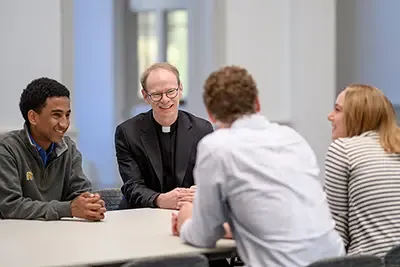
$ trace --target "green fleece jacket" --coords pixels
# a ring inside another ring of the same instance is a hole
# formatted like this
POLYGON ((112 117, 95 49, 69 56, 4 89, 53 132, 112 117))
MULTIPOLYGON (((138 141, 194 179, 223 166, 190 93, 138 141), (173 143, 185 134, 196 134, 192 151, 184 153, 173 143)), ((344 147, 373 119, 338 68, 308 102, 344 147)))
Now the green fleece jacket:
POLYGON ((63 217, 72 217, 71 212, 71 200, 83 192, 91 190, 91 183, 84 174, 82 170, 82 157, 75 144, 68 136, 64 137, 62 141, 56 144, 52 152, 50 153, 47 165, 45 167, 35 145, 30 140, 27 128, 17 131, 13 131, 0 136, 0 218, 5 219, 34 219, 57 220, 63 217))

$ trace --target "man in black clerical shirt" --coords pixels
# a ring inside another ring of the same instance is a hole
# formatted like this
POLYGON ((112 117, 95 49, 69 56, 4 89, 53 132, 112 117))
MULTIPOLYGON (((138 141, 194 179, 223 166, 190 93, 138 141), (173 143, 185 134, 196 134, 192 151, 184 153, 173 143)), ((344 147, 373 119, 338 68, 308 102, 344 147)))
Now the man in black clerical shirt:
POLYGON ((193 200, 195 189, 193 175, 193 169, 195 164, 198 142, 207 134, 213 131, 212 125, 208 121, 178 109, 183 89, 178 70, 169 63, 156 63, 151 66, 142 74, 141 81, 143 98, 153 108, 149 111, 138 115, 117 126, 115 136, 116 153, 120 174, 124 183, 121 189, 125 197, 128 208, 149 207, 156 207, 170 209, 178 209, 184 203, 193 200))

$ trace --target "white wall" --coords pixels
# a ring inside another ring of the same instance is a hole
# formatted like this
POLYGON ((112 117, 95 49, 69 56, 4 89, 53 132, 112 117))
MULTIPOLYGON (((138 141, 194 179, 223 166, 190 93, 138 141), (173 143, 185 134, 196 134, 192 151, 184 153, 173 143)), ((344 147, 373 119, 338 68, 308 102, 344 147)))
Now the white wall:
MULTIPOLYGON (((71 84, 70 55, 72 55, 72 48, 68 40, 62 38, 62 28, 67 36, 70 31, 71 27, 62 23, 64 18, 62 15, 61 5, 65 6, 65 12, 69 12, 68 4, 61 3, 61 0, 39 0, 35 1, 17 0, 10 1, 0 1, 0 79, 1 83, 0 94, 0 132, 22 128, 23 120, 19 110, 19 98, 22 91, 31 80, 44 76, 52 78, 64 83, 69 87, 71 84)), ((71 132, 75 138, 74 124, 71 132)))
POLYGON ((220 14, 220 8, 225 8, 218 5, 225 1, 205 0, 195 0, 191 2, 191 8, 189 11, 189 60, 190 67, 189 72, 189 84, 185 87, 190 89, 187 98, 187 104, 185 107, 186 110, 200 117, 208 118, 203 102, 203 86, 206 78, 207 78, 211 71, 214 71, 216 61, 220 54, 215 45, 215 38, 219 38, 213 34, 224 34, 214 30, 217 28, 223 26, 219 18, 220 14))
POLYGON ((310 144, 317 156, 321 168, 320 177, 323 178, 324 174, 324 160, 327 149, 331 141, 331 124, 327 119, 328 113, 332 111, 336 95, 336 26, 336 1, 332 0, 309 0, 305 1, 291 1, 291 37, 290 41, 291 45, 291 59, 290 63, 291 69, 291 76, 292 122, 295 129, 305 137, 310 144))
POLYGON ((32 1, 15 0, 11 1, 0 1, 0 31, 1 35, 0 50, 0 82, 1 80, 0 114, 7 114, 7 116, 2 115, 0 119, 0 124, 1 128, 7 130, 11 128, 21 128, 23 121, 18 108, 19 98, 23 88, 33 79, 43 76, 47 76, 56 79, 61 79, 61 32, 60 34, 61 22, 60 1, 46 0, 32 1))
POLYGON ((228 65, 233 64, 245 67, 252 73, 258 84, 262 101, 262 113, 268 116, 271 120, 280 121, 289 121, 291 117, 290 100, 290 95, 289 40, 290 34, 289 30, 290 24, 289 18, 290 12, 290 3, 286 0, 251 0, 247 1, 237 0, 226 0, 223 14, 220 18, 224 18, 225 29, 222 29, 225 37, 223 44, 224 48, 219 50, 223 53, 224 58, 220 58, 221 62, 217 65, 228 65))
POLYGON ((215 66, 235 64, 245 67, 252 73, 258 84, 263 114, 267 116, 270 120, 290 124, 306 138, 316 153, 321 169, 321 179, 323 175, 323 166, 326 150, 330 142, 331 127, 326 118, 334 102, 336 88, 335 59, 335 0, 312 0, 302 1, 280 0, 225 0, 219 2, 216 7, 218 24, 216 36, 215 50, 221 52, 216 59, 215 66))

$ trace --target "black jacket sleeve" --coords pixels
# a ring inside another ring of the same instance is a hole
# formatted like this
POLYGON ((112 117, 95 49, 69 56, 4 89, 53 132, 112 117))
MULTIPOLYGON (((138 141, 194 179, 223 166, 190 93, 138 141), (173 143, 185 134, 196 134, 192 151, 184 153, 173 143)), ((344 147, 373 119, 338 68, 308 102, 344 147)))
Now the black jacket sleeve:
POLYGON ((129 146, 129 142, 127 140, 126 135, 122 127, 119 126, 116 128, 115 139, 116 156, 118 162, 119 172, 124 184, 122 187, 122 192, 128 202, 132 204, 136 207, 155 207, 155 200, 160 193, 154 191, 146 187, 145 183, 143 178, 138 164, 134 158, 134 156, 129 146))

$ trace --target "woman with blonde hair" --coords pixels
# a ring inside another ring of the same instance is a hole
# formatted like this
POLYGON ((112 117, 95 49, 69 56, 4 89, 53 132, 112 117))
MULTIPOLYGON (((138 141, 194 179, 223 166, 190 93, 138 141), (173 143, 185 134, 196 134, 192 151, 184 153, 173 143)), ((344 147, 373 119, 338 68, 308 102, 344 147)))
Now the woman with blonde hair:
POLYGON ((336 229, 342 237, 349 255, 362 254, 370 254, 382 256, 392 247, 400 242, 400 130, 397 125, 395 112, 391 103, 381 91, 373 86, 360 84, 352 84, 345 88, 337 98, 334 110, 329 114, 328 118, 332 123, 332 135, 333 141, 328 150, 325 163, 325 189, 332 214, 336 222, 336 229))

